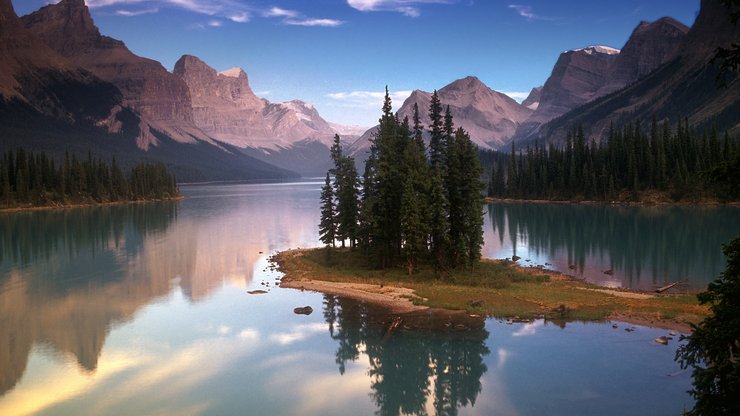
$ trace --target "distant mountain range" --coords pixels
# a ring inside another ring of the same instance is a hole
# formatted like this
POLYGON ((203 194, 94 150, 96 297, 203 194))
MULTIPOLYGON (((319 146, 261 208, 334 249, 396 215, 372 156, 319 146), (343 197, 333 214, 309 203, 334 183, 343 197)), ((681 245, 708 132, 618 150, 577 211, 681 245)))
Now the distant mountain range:
MULTIPOLYGON (((329 163, 328 150, 334 134, 340 134, 348 152, 362 161, 375 132, 326 122, 312 105, 298 100, 275 104, 254 95, 246 72, 238 67, 219 72, 195 56, 184 55, 171 73, 156 61, 135 55, 120 41, 100 34, 83 0, 62 0, 19 19, 10 0, 0 0, 0 150, 21 145, 60 156, 66 151, 85 155, 89 150, 103 157, 115 156, 123 166, 143 159, 164 161, 184 181, 285 178, 325 172, 329 163)), ((589 137, 600 140, 611 123, 653 118, 674 122, 686 116, 693 127, 717 126, 721 130, 740 132, 740 82, 737 74, 723 74, 723 87, 717 81, 718 69, 709 63, 717 47, 726 46, 740 39, 740 29, 729 22, 729 11, 717 0, 702 0, 700 13, 691 29, 668 17, 638 24, 621 50, 603 46, 589 46, 562 52, 543 86, 534 88, 521 104, 469 75, 437 90, 443 106, 449 106, 456 125, 465 128, 480 149, 499 149, 514 141, 518 144, 561 142, 569 128, 581 124, 589 137)), ((416 89, 398 110, 398 116, 411 118, 414 104, 418 105, 425 125, 431 93, 416 89)))
MULTIPOLYGON (((725 87, 716 81, 718 70, 710 61, 717 47, 726 47, 740 39, 740 26, 733 26, 729 20, 729 11, 717 0, 702 0, 700 13, 691 29, 671 18, 665 17, 652 22, 640 22, 621 50, 605 46, 589 46, 562 52, 544 86, 534 88, 521 105, 486 86, 473 76, 461 79, 439 89, 438 93, 443 106, 449 105, 457 125, 464 127, 479 147, 498 149, 514 141, 521 146, 534 143, 562 143, 569 129, 581 124, 589 137, 598 141, 604 136, 610 124, 641 120, 648 123, 654 115, 659 120, 668 120, 674 124, 685 116, 693 127, 716 125, 720 131, 740 132, 740 81, 737 74, 724 75, 725 87)), ((428 109, 430 93, 416 90, 403 104, 398 112, 399 117, 410 116, 416 102, 424 118, 428 109)), ((373 127, 349 148, 362 161, 375 131, 373 127)))
POLYGON ((327 123, 311 105, 296 100, 285 103, 272 103, 256 97, 249 86, 246 72, 237 68, 218 73, 196 57, 183 56, 171 73, 158 62, 135 55, 121 41, 102 35, 94 23, 84 0, 63 0, 18 19, 10 0, 0 0, 0 50, 2 54, 0 81, 0 149, 21 146, 47 151, 58 156, 65 151, 85 154, 89 151, 104 157, 116 156, 124 165, 143 159, 160 160, 168 164, 182 181, 284 178, 325 171, 329 161, 328 148, 335 133, 348 131, 344 127, 327 123))

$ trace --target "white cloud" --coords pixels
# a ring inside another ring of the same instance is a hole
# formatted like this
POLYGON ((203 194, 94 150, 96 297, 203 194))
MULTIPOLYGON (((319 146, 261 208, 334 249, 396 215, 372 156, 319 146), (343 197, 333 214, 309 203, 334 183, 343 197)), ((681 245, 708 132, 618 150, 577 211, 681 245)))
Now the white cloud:
POLYGON ((196 23, 190 26, 191 29, 204 29, 208 27, 222 27, 225 20, 237 23, 248 23, 254 15, 270 18, 277 18, 282 19, 281 24, 314 27, 336 27, 342 25, 344 21, 334 19, 309 17, 298 11, 276 7, 265 9, 253 6, 243 1, 235 0, 87 0, 87 5, 92 9, 110 7, 114 6, 118 8, 113 14, 129 17, 150 13, 156 13, 165 8, 186 10, 194 13, 208 16, 214 18, 204 23, 196 23), (127 8, 139 6, 144 4, 151 7, 144 9, 138 10, 127 8))
POLYGON ((449 4, 455 1, 452 0, 346 0, 349 6, 357 10, 365 12, 380 11, 391 11, 401 13, 410 17, 418 17, 420 14, 419 6, 426 4, 449 4))
POLYGON ((336 27, 342 25, 344 22, 340 20, 324 18, 313 18, 307 17, 298 11, 280 8, 281 7, 273 7, 262 14, 266 17, 282 18, 281 23, 285 25, 315 27, 336 27))
MULTIPOLYGON (((380 109, 383 103, 385 92, 371 91, 353 91, 349 92, 337 92, 327 94, 327 97, 335 101, 342 106, 349 108, 372 109, 380 109)), ((412 92, 411 90, 406 90, 402 91, 390 92, 391 99, 395 108, 399 108, 403 102, 412 92)))
POLYGON ((306 19, 287 19, 283 21, 284 24, 289 25, 301 26, 314 27, 318 26, 321 27, 336 27, 341 25, 345 22, 339 20, 331 19, 320 19, 308 18, 306 19))
POLYGON ((116 9, 115 14, 119 16, 130 17, 142 15, 147 14, 157 13, 159 10, 158 8, 149 8, 151 9, 129 10, 117 10, 116 9))
POLYGON ((299 16, 298 12, 291 10, 284 9, 277 7, 271 7, 266 13, 265 11, 265 16, 270 17, 280 17, 295 18, 299 16))
MULTIPOLYGON (((241 23, 249 21, 250 12, 254 9, 242 1, 234 0, 86 0, 86 4, 92 9, 114 6, 121 8, 135 6, 145 4, 150 7, 148 10, 153 13, 165 8, 173 8, 186 10, 198 14, 228 19, 232 21, 241 23)), ((119 9, 115 13, 121 16, 135 16, 139 14, 136 10, 119 9)))
POLYGON ((238 23, 244 23, 249 21, 250 20, 250 16, 249 14, 245 12, 240 12, 242 13, 235 14, 228 17, 231 21, 238 23))
POLYGON ((540 15, 534 13, 532 6, 526 5, 511 4, 507 7, 514 10, 521 16, 529 21, 538 20, 556 20, 553 18, 540 15))
POLYGON ((504 94, 510 97, 516 101, 520 103, 529 96, 529 92, 515 91, 510 91, 508 92, 501 92, 504 94))

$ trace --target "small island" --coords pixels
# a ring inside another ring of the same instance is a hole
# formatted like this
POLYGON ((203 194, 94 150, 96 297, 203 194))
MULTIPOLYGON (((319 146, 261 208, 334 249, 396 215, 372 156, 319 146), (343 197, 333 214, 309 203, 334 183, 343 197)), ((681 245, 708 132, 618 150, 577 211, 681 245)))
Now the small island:
POLYGON ((688 332, 709 314, 708 308, 699 304, 694 294, 647 293, 599 287, 541 267, 523 268, 511 261, 481 258, 483 235, 482 169, 469 135, 463 128, 456 128, 449 107, 444 111, 436 93, 432 94, 429 112, 431 123, 426 133, 421 125, 418 106, 414 106, 412 120, 399 120, 392 112, 390 95, 386 91, 382 114, 361 182, 352 157, 344 156, 337 136, 330 152, 335 166, 327 172, 321 195, 321 218, 318 231, 325 248, 285 251, 271 258, 284 274, 280 287, 303 289, 352 298, 383 306, 392 314, 412 314, 425 310, 475 317, 482 323, 484 316, 492 316, 509 322, 545 319, 562 324, 574 320, 615 320, 688 332), (423 139, 425 133, 429 138, 428 150, 423 139))
POLYGON ((360 255, 347 249, 333 251, 329 256, 324 248, 290 250, 278 253, 271 259, 284 274, 281 287, 310 290, 352 298, 385 307, 391 314, 401 315, 431 309, 438 311, 443 310, 451 314, 465 313, 469 315, 490 316, 510 322, 543 319, 555 322, 616 320, 629 323, 675 330, 688 333, 692 324, 697 324, 709 314, 708 308, 698 303, 695 294, 652 293, 602 287, 584 282, 558 272, 537 268, 523 268, 508 260, 482 259, 474 270, 451 272, 443 279, 437 279, 432 267, 420 267, 417 274, 409 276, 402 267, 379 270, 367 266, 360 255))

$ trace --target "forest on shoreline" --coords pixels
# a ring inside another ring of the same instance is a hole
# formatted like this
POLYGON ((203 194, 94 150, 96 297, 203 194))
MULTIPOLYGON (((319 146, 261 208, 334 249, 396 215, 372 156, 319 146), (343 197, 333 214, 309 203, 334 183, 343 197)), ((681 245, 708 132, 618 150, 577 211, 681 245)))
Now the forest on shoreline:
POLYGON ((740 200, 740 144, 726 133, 721 138, 716 129, 699 133, 690 131, 687 120, 679 122, 674 131, 667 120, 660 124, 654 118, 647 134, 640 123, 629 123, 620 127, 612 126, 604 140, 587 142, 581 127, 570 130, 563 147, 535 145, 517 149, 512 142, 511 152, 482 152, 480 156, 484 165, 488 167, 488 197, 504 199, 566 201, 602 201, 643 202, 656 196, 665 202, 697 202, 712 201, 727 202, 740 200))
POLYGON ((89 152, 86 159, 78 159, 76 155, 66 154, 61 162, 53 160, 43 152, 32 152, 20 148, 5 152, 0 160, 0 209, 29 208, 40 207, 105 204, 112 203, 172 199, 180 197, 175 178, 162 163, 141 162, 126 172, 119 166, 114 158, 109 162, 95 157, 89 152))

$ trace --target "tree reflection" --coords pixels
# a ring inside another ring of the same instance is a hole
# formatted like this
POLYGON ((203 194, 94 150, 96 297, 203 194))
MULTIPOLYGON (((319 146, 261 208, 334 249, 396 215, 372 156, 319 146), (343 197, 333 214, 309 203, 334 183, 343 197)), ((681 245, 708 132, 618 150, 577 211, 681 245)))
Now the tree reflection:
POLYGON ((586 266, 596 267, 595 276, 585 276, 599 280, 603 270, 613 269, 615 277, 619 277, 625 286, 649 288, 651 284, 660 284, 668 280, 688 279, 692 287, 703 288, 724 266, 720 245, 740 232, 740 210, 733 207, 647 207, 565 204, 498 203, 488 205, 490 224, 502 247, 507 235, 512 249, 517 250, 516 243, 524 241, 532 255, 544 254, 566 272, 574 266, 576 273, 583 275, 586 266))
POLYGON ((403 316, 403 328, 389 335, 386 331, 394 316, 372 306, 352 300, 331 295, 324 295, 324 317, 329 325, 332 338, 338 341, 336 360, 340 373, 344 374, 346 362, 358 360, 362 351, 367 355, 369 362, 368 374, 371 380, 372 397, 378 409, 376 413, 382 415, 414 414, 425 415, 432 411, 437 415, 456 415, 460 407, 473 406, 481 389, 480 379, 487 369, 482 358, 490 352, 485 343, 489 333, 483 328, 483 318, 457 317, 467 322, 450 322, 448 317, 441 318, 424 314, 403 316))

